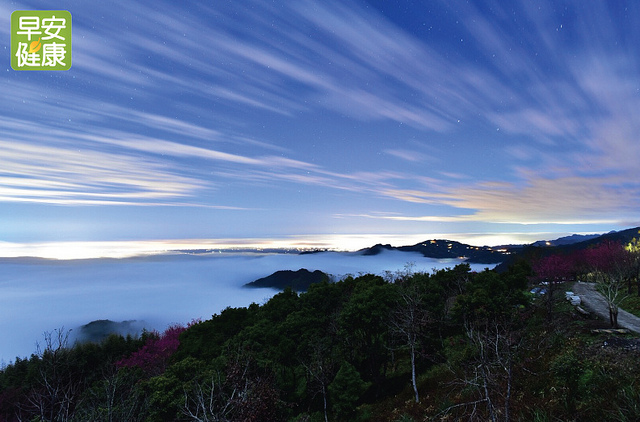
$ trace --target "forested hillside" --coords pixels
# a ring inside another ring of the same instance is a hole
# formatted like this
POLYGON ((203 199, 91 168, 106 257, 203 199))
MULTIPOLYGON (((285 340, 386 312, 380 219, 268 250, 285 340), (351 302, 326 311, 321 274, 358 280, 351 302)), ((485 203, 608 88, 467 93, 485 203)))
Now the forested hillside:
POLYGON ((468 420, 475 421, 636 420, 640 419, 638 352, 621 339, 616 342, 587 333, 603 323, 579 316, 563 299, 554 302, 549 315, 546 301, 529 293, 529 284, 537 279, 526 262, 518 262, 502 273, 487 270, 473 274, 467 264, 431 273, 402 272, 384 278, 370 274, 311 285, 306 293, 284 290, 262 305, 254 304, 246 308, 228 308, 206 321, 195 321, 187 327, 175 326, 162 333, 147 333, 140 338, 113 336, 98 344, 88 343, 68 348, 61 330, 48 335, 42 349, 28 359, 19 360, 0 371, 0 420, 77 421, 380 421, 468 420))

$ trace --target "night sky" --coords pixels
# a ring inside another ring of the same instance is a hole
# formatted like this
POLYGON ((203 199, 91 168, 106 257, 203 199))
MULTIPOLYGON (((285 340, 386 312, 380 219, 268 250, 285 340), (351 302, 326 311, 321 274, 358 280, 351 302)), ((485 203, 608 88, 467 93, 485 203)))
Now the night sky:
POLYGON ((0 7, 1 62, 0 93, 0 256, 45 254, 47 247, 72 256, 75 249, 108 248, 135 248, 150 244, 217 245, 247 244, 321 246, 351 249, 376 243, 411 244, 430 238, 447 238, 479 245, 529 242, 574 233, 600 233, 640 225, 640 1, 455 1, 244 0, 226 1, 47 1, 3 2, 0 7), (10 65, 10 14, 15 10, 68 10, 73 17, 72 66, 68 71, 14 71, 10 65))

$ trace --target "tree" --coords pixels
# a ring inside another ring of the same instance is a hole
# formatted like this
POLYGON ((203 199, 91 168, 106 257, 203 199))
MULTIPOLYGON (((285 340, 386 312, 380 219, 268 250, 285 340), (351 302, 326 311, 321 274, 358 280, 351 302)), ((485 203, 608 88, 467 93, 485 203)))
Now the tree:
POLYGON ((307 359, 299 359, 309 378, 307 385, 307 389, 311 392, 312 397, 320 394, 322 398, 322 408, 325 422, 328 422, 328 394, 329 392, 328 387, 332 379, 335 375, 335 367, 336 363, 332 356, 332 352, 328 344, 320 339, 312 344, 312 352, 308 355, 307 359))
POLYGON ((612 328, 618 328, 618 318, 619 306, 626 296, 622 291, 625 279, 629 276, 630 264, 630 253, 620 244, 612 242, 605 242, 595 247, 584 251, 584 258, 587 264, 589 271, 587 277, 593 279, 599 292, 605 297, 609 309, 610 323, 612 328))
MULTIPOLYGON (((631 282, 634 278, 636 282, 637 294, 640 297, 640 239, 634 237, 630 243, 624 248, 629 252, 630 266, 630 276, 629 280, 631 282)), ((629 289, 628 293, 631 294, 631 288, 629 283, 629 289)))
POLYGON ((274 296, 257 311, 255 322, 251 325, 246 327, 230 340, 228 346, 233 350, 241 349, 250 354, 260 367, 272 373, 278 386, 282 390, 285 397, 290 398, 295 395, 300 377, 299 371, 296 371, 296 349, 298 339, 290 331, 293 324, 289 324, 291 316, 298 313, 300 300, 296 292, 288 288, 274 296))
POLYGON ((493 271, 486 270, 471 278, 465 287, 465 293, 459 296, 456 302, 456 314, 461 321, 467 341, 473 353, 463 381, 465 388, 474 392, 474 399, 468 402, 454 405, 450 408, 469 405, 474 407, 485 402, 488 419, 495 422, 499 420, 509 421, 511 417, 511 401, 513 396, 514 378, 514 360, 519 349, 520 339, 519 331, 523 319, 522 314, 526 309, 528 302, 524 293, 527 281, 527 271, 521 270, 498 274, 493 271))
POLYGON ((247 421, 266 422, 279 421, 282 417, 279 411, 280 400, 272 377, 257 367, 251 358, 239 352, 227 365, 224 371, 213 370, 209 371, 203 376, 199 375, 184 387, 184 403, 181 410, 182 414, 191 420, 200 422, 227 421, 247 421))
POLYGON ((132 370, 128 368, 122 368, 118 369, 113 365, 104 371, 101 379, 95 382, 84 392, 76 410, 75 415, 77 420, 84 420, 114 422, 135 422, 142 421, 146 415, 146 403, 136 385, 139 380, 139 370, 132 370))
POLYGON ((334 379, 328 388, 332 399, 332 408, 338 417, 348 417, 353 414, 357 403, 370 384, 362 380, 360 375, 354 366, 344 361, 334 379))
POLYGON ((546 293, 547 317, 547 321, 551 323, 553 316, 553 305, 556 288, 556 283, 564 281, 571 276, 574 268, 574 264, 569 256, 563 255, 555 254, 538 259, 533 262, 532 269, 538 282, 545 282, 547 286, 546 293))
POLYGON ((333 283, 324 282, 311 285, 308 291, 300 296, 301 307, 298 312, 290 314, 286 322, 288 332, 293 334, 297 342, 297 358, 305 373, 306 379, 306 393, 310 398, 310 407, 317 407, 315 402, 318 395, 322 400, 322 411, 326 422, 328 421, 329 405, 329 397, 328 386, 334 378, 340 365, 339 350, 338 324, 337 319, 344 302, 349 298, 345 293, 346 283, 342 282, 333 283))
POLYGON ((45 348, 34 357, 38 370, 37 382, 28 395, 28 399, 31 410, 41 421, 68 421, 73 415, 74 407, 82 386, 83 381, 74 367, 73 357, 68 346, 69 331, 62 329, 57 329, 52 332, 45 333, 45 348))
POLYGON ((414 274, 410 277, 402 277, 395 280, 399 290, 398 299, 391 316, 391 327, 393 332, 409 350, 411 370, 411 381, 416 404, 420 401, 416 377, 416 361, 419 345, 428 325, 434 321, 431 309, 427 308, 426 297, 439 298, 438 303, 442 304, 439 285, 430 280, 429 274, 414 274), (430 285, 431 291, 427 290, 430 285))
POLYGON ((133 353, 130 357, 123 359, 115 364, 119 367, 137 367, 141 368, 150 376, 162 374, 166 369, 169 362, 169 358, 176 352, 180 343, 179 336, 187 329, 183 326, 179 325, 173 325, 168 328, 160 335, 154 335, 149 337, 147 341, 141 349, 133 353))
POLYGON ((389 323, 393 307, 397 300, 397 287, 384 281, 381 277, 368 275, 357 278, 357 285, 341 311, 338 320, 339 327, 338 335, 343 340, 342 348, 344 359, 353 364, 363 375, 367 381, 372 381, 380 393, 386 370, 386 364, 389 360, 389 323))
POLYGON ((419 394, 416 381, 416 349, 418 344, 420 332, 428 317, 421 306, 419 294, 411 292, 405 292, 401 294, 401 301, 398 306, 394 311, 392 322, 392 326, 395 333, 404 337, 406 344, 409 349, 411 365, 411 379, 414 392, 415 402, 419 404, 419 394))
POLYGON ((229 391, 229 386, 225 385, 225 380, 220 372, 216 371, 198 380, 193 380, 191 384, 184 392, 184 404, 182 409, 182 413, 191 420, 199 422, 227 421, 231 419, 235 410, 237 391, 233 390, 229 391))
POLYGON ((455 296, 464 293, 467 284, 471 278, 471 268, 469 263, 461 263, 451 268, 440 269, 434 272, 431 277, 436 280, 439 285, 444 289, 447 296, 455 296))
POLYGON ((214 359, 220 356, 223 352, 225 343, 244 329, 249 326, 254 324, 259 310, 259 305, 253 304, 248 307, 233 308, 229 306, 218 314, 213 315, 211 319, 204 321, 199 321, 190 325, 188 329, 179 336, 180 344, 174 357, 177 361, 189 357, 193 357, 206 361, 214 359))
POLYGON ((481 327, 466 326, 466 335, 475 349, 477 354, 472 367, 472 377, 464 381, 467 385, 476 389, 479 393, 481 398, 477 401, 486 403, 489 419, 493 422, 500 420, 507 422, 511 421, 511 405, 514 387, 514 364, 520 344, 520 337, 513 324, 498 321, 494 321, 492 325, 481 327))

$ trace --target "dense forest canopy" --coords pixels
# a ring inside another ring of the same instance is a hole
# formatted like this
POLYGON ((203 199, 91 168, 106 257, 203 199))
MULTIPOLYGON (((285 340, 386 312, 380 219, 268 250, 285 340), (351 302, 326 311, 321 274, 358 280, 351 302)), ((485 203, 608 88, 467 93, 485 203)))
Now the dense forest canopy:
POLYGON ((593 322, 578 319, 562 300, 547 306, 547 299, 529 293, 530 284, 546 277, 544 262, 538 260, 533 273, 527 261, 516 262, 503 272, 471 272, 468 263, 430 273, 414 273, 410 269, 383 277, 369 274, 313 284, 302 294, 287 288, 262 305, 226 309, 206 320, 169 328, 163 333, 145 333, 140 337, 114 335, 99 343, 68 344, 65 331, 50 332, 40 350, 28 359, 18 359, 0 372, 0 419, 7 421, 340 421, 363 420, 415 421, 422 420, 637 420, 640 414, 636 404, 640 390, 633 381, 640 371, 627 366, 636 352, 612 359, 609 349, 593 346, 595 340, 580 334, 579 325, 593 322))

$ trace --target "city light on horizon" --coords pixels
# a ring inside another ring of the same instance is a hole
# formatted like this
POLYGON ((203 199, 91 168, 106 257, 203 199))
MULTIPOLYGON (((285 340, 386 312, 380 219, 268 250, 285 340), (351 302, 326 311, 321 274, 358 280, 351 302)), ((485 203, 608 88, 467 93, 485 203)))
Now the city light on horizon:
POLYGON ((299 236, 277 239, 256 238, 242 239, 178 239, 111 241, 81 241, 24 243, 0 242, 0 258, 11 258, 26 257, 65 260, 109 258, 126 258, 198 251, 220 252, 255 251, 293 251, 297 252, 321 250, 340 252, 353 252, 379 244, 388 244, 395 247, 410 246, 429 240, 449 240, 476 246, 493 246, 529 244, 539 240, 550 239, 558 233, 517 233, 506 235, 498 233, 481 233, 476 234, 446 234, 401 236, 376 234, 299 236))

